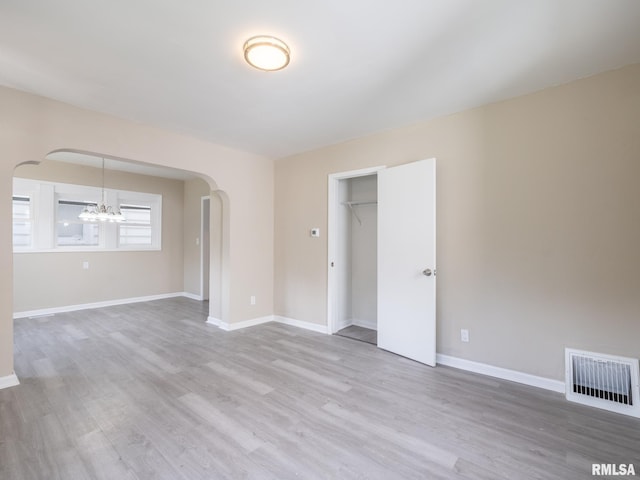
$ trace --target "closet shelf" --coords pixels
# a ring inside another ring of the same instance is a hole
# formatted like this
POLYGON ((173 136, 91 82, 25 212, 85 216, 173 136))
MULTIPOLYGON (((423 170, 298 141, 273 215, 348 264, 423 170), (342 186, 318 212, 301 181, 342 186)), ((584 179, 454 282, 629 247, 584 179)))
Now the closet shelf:
POLYGON ((348 201, 342 202, 343 205, 348 206, 354 216, 360 225, 362 225, 362 222, 353 207, 360 206, 366 206, 377 205, 378 201, 372 200, 374 201, 348 201))

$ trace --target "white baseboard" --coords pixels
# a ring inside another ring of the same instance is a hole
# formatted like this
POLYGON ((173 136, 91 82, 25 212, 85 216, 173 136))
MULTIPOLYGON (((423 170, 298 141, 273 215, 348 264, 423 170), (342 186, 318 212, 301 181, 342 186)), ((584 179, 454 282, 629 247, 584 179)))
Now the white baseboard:
POLYGON ((8 388, 11 387, 16 386, 20 384, 19 380, 15 373, 12 374, 7 376, 0 377, 0 389, 8 388))
POLYGON ((185 292, 176 292, 172 293, 154 295, 121 299, 90 303, 65 306, 18 312, 14 312, 13 319, 43 316, 48 316, 60 313, 91 309, 114 306, 126 304, 144 302, 163 299, 179 297, 185 297, 197 300, 192 294, 185 292))
POLYGON ((256 318, 234 323, 229 323, 221 321, 219 327, 223 330, 228 331, 232 331, 254 326, 266 323, 273 321, 273 315, 268 316, 256 318))
POLYGON ((284 324, 289 325, 308 330, 324 334, 328 334, 328 326, 324 325, 298 320, 276 315, 273 316, 273 321, 284 324))
POLYGON ((198 301, 203 301, 203 297, 200 295, 195 294, 187 292, 182 292, 181 295, 187 298, 198 301))
POLYGON ((328 331, 326 326, 298 320, 276 315, 265 316, 234 323, 228 323, 213 317, 209 317, 206 323, 219 326, 222 330, 229 331, 233 331, 272 322, 284 324, 320 333, 327 334, 328 331))
MULTIPOLYGON (((357 326, 373 330, 377 330, 377 322, 372 320, 352 319, 346 319, 341 322, 336 324, 334 328, 335 328, 334 332, 337 332, 341 330, 350 326, 357 326)), ((291 321, 297 322, 295 319, 291 321)), ((324 330, 322 333, 326 333, 324 330)))
POLYGON ((377 321, 372 320, 356 319, 352 319, 351 323, 352 325, 361 327, 374 330, 377 330, 377 321))
POLYGON ((341 321, 343 322, 337 321, 334 325, 334 332, 336 332, 348 327, 352 325, 351 320, 345 319, 347 320, 341 321))
POLYGON ((538 376, 481 363, 441 354, 437 354, 437 364, 444 365, 464 370, 506 380, 565 394, 565 382, 538 376))

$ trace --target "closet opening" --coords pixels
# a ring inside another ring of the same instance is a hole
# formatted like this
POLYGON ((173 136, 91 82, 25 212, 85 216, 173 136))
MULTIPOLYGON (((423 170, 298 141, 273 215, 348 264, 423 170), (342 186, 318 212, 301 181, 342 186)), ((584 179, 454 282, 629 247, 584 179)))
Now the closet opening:
POLYGON ((330 253, 329 278, 330 286, 329 323, 330 333, 377 345, 377 168, 330 176, 330 206, 329 249, 330 253))
POLYGON ((328 272, 327 319, 328 333, 344 335, 375 343, 379 348, 431 366, 436 365, 436 250, 436 158, 430 158, 386 168, 382 167, 328 175, 328 272))

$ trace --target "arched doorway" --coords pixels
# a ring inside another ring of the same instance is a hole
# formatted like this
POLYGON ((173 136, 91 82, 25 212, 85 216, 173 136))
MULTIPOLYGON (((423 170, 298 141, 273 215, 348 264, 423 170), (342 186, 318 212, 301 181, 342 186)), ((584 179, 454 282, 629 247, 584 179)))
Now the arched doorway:
POLYGON ((185 228, 188 216, 201 217, 200 195, 197 203, 187 203, 192 196, 186 193, 193 191, 207 193, 212 200, 210 209, 209 318, 224 319, 225 292, 227 255, 225 217, 229 212, 227 195, 219 191, 214 180, 202 174, 86 152, 71 150, 58 150, 49 154, 43 161, 20 165, 14 170, 14 184, 18 184, 18 191, 13 195, 14 209, 27 211, 27 221, 22 223, 22 231, 14 235, 14 281, 14 312, 16 316, 77 309, 98 304, 120 303, 183 293, 204 298, 203 292, 185 288, 192 276, 199 275, 200 257, 197 270, 188 269, 185 261, 194 250, 200 256, 200 249, 191 249, 195 235, 200 235, 200 222, 193 228, 185 228), (138 219, 118 225, 84 224, 76 219, 84 206, 97 201, 95 195, 117 203, 138 219), (144 236, 155 227, 149 219, 155 207, 160 210, 158 228, 159 241, 153 243, 151 234, 144 236), (161 197, 152 207, 149 203, 153 195, 161 197))

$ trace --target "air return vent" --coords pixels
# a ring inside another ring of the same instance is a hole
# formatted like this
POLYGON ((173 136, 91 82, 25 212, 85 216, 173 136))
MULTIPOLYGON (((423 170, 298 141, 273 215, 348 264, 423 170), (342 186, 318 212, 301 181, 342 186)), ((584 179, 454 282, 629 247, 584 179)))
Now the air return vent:
POLYGON ((639 363, 637 359, 613 356, 570 349, 565 349, 566 385, 566 396, 567 400, 632 416, 640 417, 639 371, 639 363))

